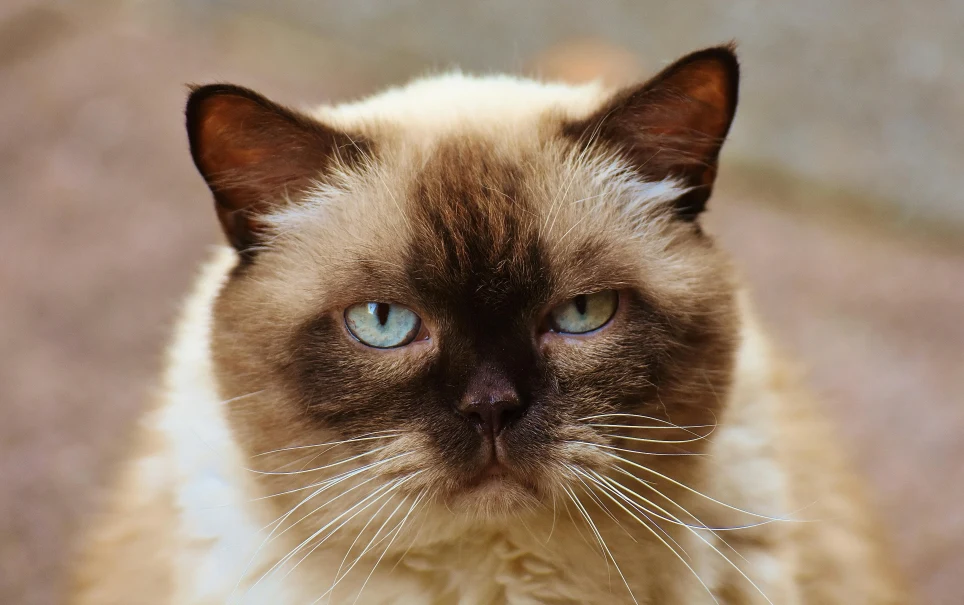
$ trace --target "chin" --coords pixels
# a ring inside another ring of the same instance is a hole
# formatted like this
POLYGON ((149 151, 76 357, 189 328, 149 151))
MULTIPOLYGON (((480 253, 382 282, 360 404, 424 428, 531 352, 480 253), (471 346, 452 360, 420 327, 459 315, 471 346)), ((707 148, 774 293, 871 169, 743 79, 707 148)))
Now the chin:
POLYGON ((511 517, 516 517, 539 507, 543 504, 539 489, 535 485, 527 483, 507 474, 486 474, 464 484, 451 492, 447 504, 449 509, 456 514, 487 522, 499 522, 511 517))

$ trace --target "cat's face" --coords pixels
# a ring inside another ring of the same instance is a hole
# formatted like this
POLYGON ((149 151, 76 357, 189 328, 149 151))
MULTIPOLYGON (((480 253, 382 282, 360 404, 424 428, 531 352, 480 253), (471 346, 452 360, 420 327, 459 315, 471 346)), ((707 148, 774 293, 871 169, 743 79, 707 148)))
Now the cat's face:
POLYGON ((642 87, 609 97, 589 90, 532 93, 535 84, 454 80, 446 84, 519 95, 522 109, 503 116, 470 92, 450 102, 464 105, 464 114, 433 131, 423 127, 425 116, 375 107, 370 115, 335 111, 317 121, 292 113, 238 88, 211 87, 195 91, 187 112, 195 160, 211 184, 225 230, 242 257, 216 303, 213 331, 214 364, 235 432, 252 456, 270 454, 287 475, 268 476, 281 489, 319 481, 304 468, 328 477, 363 469, 358 475, 445 503, 449 510, 488 514, 541 504, 580 481, 580 473, 610 473, 623 458, 654 467, 691 464, 685 457, 663 455, 699 451, 726 395, 738 325, 728 268, 695 221, 712 184, 719 145, 729 126, 735 103, 735 63, 727 50, 718 49, 685 59, 642 87))

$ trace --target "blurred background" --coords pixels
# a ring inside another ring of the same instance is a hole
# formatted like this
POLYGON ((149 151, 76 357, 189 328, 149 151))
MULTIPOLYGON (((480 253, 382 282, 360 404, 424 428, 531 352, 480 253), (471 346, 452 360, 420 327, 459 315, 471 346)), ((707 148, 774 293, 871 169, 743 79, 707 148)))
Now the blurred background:
POLYGON ((960 604, 964 587, 964 192, 964 2, 693 0, 686 2, 553 0, 461 2, 450 0, 170 0, 166 2, 3 0, 0 4, 0 604, 60 603, 72 538, 97 506, 111 469, 156 380, 162 347, 196 266, 219 236, 208 192, 190 161, 181 120, 187 84, 224 80, 250 86, 283 103, 298 104, 348 100, 415 76, 459 66, 473 72, 510 71, 575 81, 598 77, 615 84, 647 75, 687 51, 733 39, 738 41, 744 72, 741 103, 707 221, 741 266, 768 324, 786 350, 795 356, 871 486, 873 498, 922 603, 960 604))

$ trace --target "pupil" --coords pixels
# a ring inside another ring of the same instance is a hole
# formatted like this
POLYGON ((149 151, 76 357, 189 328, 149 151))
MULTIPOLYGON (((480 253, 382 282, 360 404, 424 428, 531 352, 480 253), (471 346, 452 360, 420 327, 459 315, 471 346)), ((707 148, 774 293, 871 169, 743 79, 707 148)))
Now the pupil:
POLYGON ((378 303, 375 310, 375 313, 380 325, 383 326, 386 324, 389 315, 390 309, 390 305, 386 303, 378 303))
POLYGON ((577 295, 573 300, 575 306, 577 310, 580 315, 585 315, 587 308, 587 295, 577 295))

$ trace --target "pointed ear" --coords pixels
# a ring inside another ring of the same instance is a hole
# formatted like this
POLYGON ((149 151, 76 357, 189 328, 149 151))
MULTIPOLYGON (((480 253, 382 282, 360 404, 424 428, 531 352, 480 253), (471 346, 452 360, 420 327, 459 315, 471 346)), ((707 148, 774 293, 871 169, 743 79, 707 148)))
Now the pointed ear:
POLYGON ((668 177, 675 177, 692 189, 676 202, 680 217, 692 220, 704 209, 716 175, 719 152, 734 117, 738 95, 739 67, 732 46, 721 46, 698 51, 682 58, 645 83, 619 91, 599 110, 585 119, 564 125, 564 133, 576 139, 584 146, 599 144, 615 149, 647 180, 661 180, 668 177))
POLYGON ((214 195, 218 217, 229 241, 246 258, 250 257, 263 231, 259 218, 272 209, 296 197, 314 182, 323 179, 326 170, 336 161, 350 162, 369 152, 369 145, 363 140, 338 131, 308 117, 274 103, 252 91, 238 86, 216 84, 194 88, 187 102, 186 123, 193 161, 214 195))

